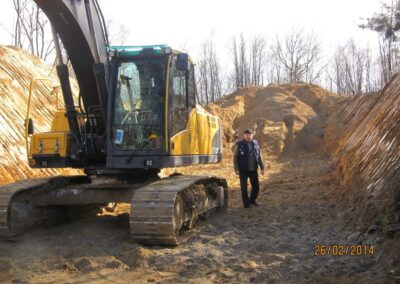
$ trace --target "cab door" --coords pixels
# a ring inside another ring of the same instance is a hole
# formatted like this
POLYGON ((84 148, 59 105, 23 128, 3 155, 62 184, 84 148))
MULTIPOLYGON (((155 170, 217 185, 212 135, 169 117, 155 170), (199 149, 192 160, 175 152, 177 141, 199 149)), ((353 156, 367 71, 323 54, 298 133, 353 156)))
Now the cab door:
POLYGON ((195 154, 198 152, 196 132, 195 90, 194 73, 194 69, 193 64, 189 62, 188 70, 182 70, 177 68, 178 62, 178 55, 173 55, 171 62, 170 68, 169 95, 170 107, 169 111, 170 115, 170 151, 171 155, 184 155, 195 154))

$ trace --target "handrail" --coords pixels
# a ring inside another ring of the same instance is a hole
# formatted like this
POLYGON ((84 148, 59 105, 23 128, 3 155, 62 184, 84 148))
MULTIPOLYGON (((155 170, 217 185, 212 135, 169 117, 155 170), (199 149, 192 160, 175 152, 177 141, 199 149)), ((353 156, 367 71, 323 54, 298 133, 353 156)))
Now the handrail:
MULTIPOLYGON (((26 147, 27 159, 29 162, 29 136, 28 129, 30 116, 31 108, 32 93, 34 84, 39 81, 52 81, 51 79, 47 77, 48 78, 41 77, 43 78, 35 78, 31 80, 29 89, 28 104, 25 122, 25 137, 26 147)), ((57 103, 57 109, 58 107, 58 102, 57 103)), ((58 101, 58 97, 57 100, 58 101)))

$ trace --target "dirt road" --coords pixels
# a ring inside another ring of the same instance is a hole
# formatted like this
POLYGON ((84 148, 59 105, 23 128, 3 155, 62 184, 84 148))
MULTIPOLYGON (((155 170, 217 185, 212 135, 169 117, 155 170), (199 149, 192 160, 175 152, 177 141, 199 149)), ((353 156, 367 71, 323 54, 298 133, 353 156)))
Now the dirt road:
POLYGON ((259 201, 263 206, 246 210, 242 208, 237 178, 233 176, 229 158, 224 164, 192 168, 184 170, 227 176, 231 186, 231 196, 230 207, 227 213, 199 223, 195 229, 188 233, 184 244, 175 248, 147 247, 136 244, 129 238, 128 205, 119 205, 117 216, 90 216, 56 227, 36 229, 9 242, 0 242, 0 282, 25 283, 103 283, 184 282, 211 283, 293 283, 371 283, 387 279, 386 274, 377 263, 376 256, 314 256, 314 245, 355 244, 354 232, 345 230, 340 217, 344 208, 332 200, 337 184, 332 174, 333 168, 328 159, 312 154, 273 163, 266 177, 262 179, 259 201))

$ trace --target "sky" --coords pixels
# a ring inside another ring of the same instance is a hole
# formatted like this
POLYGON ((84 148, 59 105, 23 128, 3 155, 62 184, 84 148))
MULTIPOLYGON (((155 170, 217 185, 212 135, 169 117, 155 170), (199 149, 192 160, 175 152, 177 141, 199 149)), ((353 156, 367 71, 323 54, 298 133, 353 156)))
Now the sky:
MULTIPOLYGON (((229 59, 229 42, 236 35, 242 33, 249 38, 256 35, 260 35, 270 38, 295 28, 313 32, 318 35, 326 53, 334 49, 337 44, 342 44, 352 37, 362 45, 369 45, 373 48, 376 43, 376 35, 372 32, 358 28, 362 18, 369 17, 380 10, 381 0, 249 0, 203 0, 199 1, 185 0, 170 0, 166 1, 158 0, 137 1, 131 0, 101 0, 102 9, 107 18, 111 18, 115 25, 123 24, 130 32, 125 44, 130 45, 155 44, 165 43, 170 45, 174 48, 187 50, 194 59, 199 55, 201 43, 213 35, 219 57, 225 62, 229 59)), ((7 31, 12 29, 13 21, 12 0, 2 0, 0 12, 0 44, 11 44, 11 37, 7 31)))

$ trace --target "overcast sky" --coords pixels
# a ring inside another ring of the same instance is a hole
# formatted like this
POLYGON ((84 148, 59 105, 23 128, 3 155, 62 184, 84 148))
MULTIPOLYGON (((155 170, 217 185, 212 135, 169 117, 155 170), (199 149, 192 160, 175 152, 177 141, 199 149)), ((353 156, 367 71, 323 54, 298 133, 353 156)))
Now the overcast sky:
MULTIPOLYGON (((376 41, 376 35, 372 32, 359 29, 360 18, 367 17, 380 10, 381 0, 302 0, 203 0, 199 1, 183 0, 171 0, 167 1, 159 0, 148 1, 120 0, 101 0, 101 6, 107 17, 111 17, 115 23, 125 25, 130 32, 126 45, 133 45, 166 43, 177 49, 184 47, 190 52, 192 57, 196 59, 199 52, 199 44, 213 33, 219 54, 222 59, 227 60, 228 41, 234 36, 243 33, 249 37, 256 35, 275 36, 293 28, 303 28, 308 31, 313 30, 319 37, 327 53, 338 43, 342 43, 351 38, 362 44, 374 45, 376 41)), ((12 30, 13 14, 11 0, 2 0, 0 12, 0 44, 11 44, 11 38, 5 29, 12 30)))

